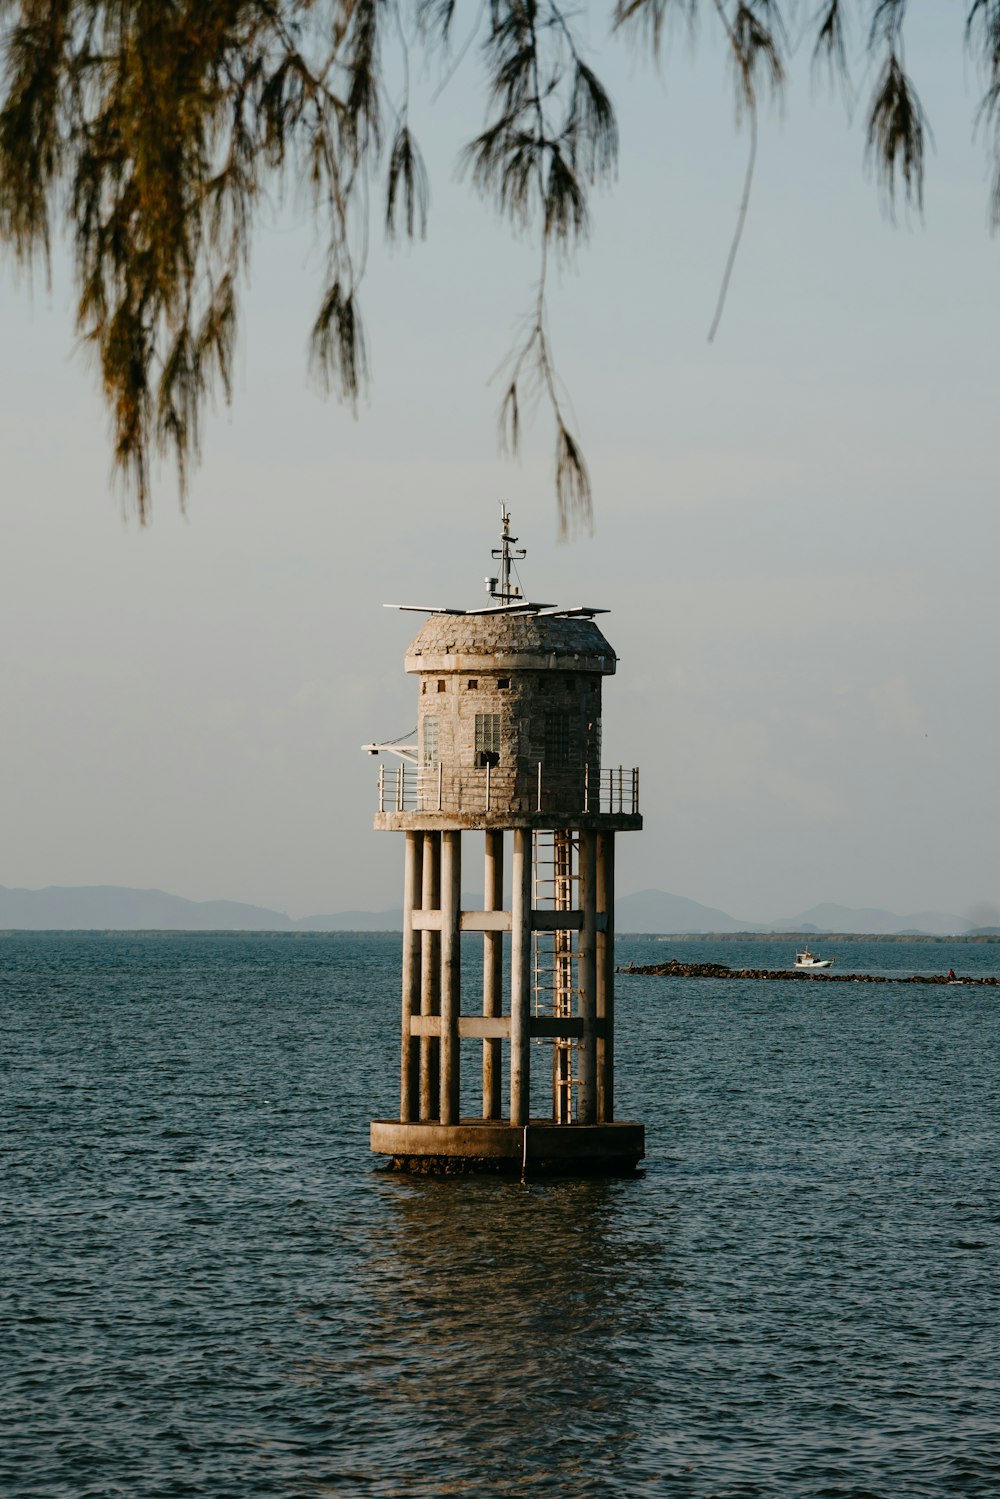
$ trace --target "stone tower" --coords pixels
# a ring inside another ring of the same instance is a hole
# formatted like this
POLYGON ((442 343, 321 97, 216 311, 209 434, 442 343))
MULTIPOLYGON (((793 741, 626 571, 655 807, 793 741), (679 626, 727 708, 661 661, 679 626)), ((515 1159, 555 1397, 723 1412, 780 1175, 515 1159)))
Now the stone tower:
POLYGON ((500 576, 486 580, 493 602, 486 610, 433 610, 409 646, 404 667, 419 683, 417 744, 365 746, 371 753, 392 752, 398 763, 380 766, 377 830, 405 833, 400 1119, 372 1121, 370 1146, 402 1170, 551 1170, 562 1174, 632 1171, 645 1151, 643 1126, 614 1119, 614 834, 640 828, 638 770, 600 766, 602 678, 615 673, 616 657, 588 608, 561 609, 525 601, 510 577, 515 553, 504 510, 500 576), (463 834, 484 832, 484 910, 462 910, 463 834), (463 932, 483 934, 482 993, 474 1014, 463 1002, 459 956, 463 932), (460 1111, 462 1042, 481 1048, 481 1105, 474 1116, 460 1111), (531 1111, 532 1070, 551 1079, 551 1105, 544 1116, 531 1111), (505 853, 510 848, 509 900, 505 901, 505 853))

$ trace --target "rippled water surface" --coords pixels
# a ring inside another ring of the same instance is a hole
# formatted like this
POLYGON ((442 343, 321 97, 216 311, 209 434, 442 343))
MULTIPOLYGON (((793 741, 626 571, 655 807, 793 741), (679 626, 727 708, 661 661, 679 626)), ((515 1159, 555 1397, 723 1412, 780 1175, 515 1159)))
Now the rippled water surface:
MULTIPOLYGON (((1000 1493, 998 990, 619 978, 619 1115, 645 1121, 649 1159, 636 1181, 537 1184, 396 1178, 372 1168, 367 1121, 395 1108, 399 938, 384 936, 57 935, 0 935, 4 1091, 0 1311, 0 1491, 6 1496, 207 1496, 801 1496, 992 1496, 1000 1493)), ((997 971, 1000 948, 914 944, 840 947, 837 961, 869 972, 997 971)), ((670 956, 783 966, 788 944, 671 944, 622 937, 618 961, 652 962, 670 956)))

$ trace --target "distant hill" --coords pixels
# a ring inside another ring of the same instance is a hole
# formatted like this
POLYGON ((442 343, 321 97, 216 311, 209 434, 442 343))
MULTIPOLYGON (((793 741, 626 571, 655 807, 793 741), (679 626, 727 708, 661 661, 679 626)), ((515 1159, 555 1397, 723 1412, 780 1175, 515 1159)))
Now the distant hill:
POLYGON ((245 903, 226 901, 196 902, 158 890, 143 890, 113 886, 49 887, 40 890, 0 888, 0 929, 181 930, 293 931, 300 930, 390 930, 402 928, 401 909, 378 912, 347 911, 336 915, 319 915, 296 920, 281 912, 245 903))
POLYGON ((131 929, 242 930, 291 929, 292 925, 287 915, 252 905, 226 901, 196 902, 158 890, 141 890, 115 886, 49 887, 40 890, 0 888, 0 927, 23 929, 131 929))
POLYGON ((901 916, 880 908, 853 908, 831 903, 815 906, 792 917, 771 923, 770 930, 778 931, 853 932, 871 934, 924 933, 930 935, 961 935, 971 930, 970 923, 952 915, 932 912, 922 912, 901 916))
MULTIPOLYGON (((240 902, 222 901, 196 902, 158 890, 140 890, 118 886, 48 887, 37 890, 0 887, 0 930, 73 930, 389 931, 402 929, 402 910, 398 907, 377 911, 353 910, 294 919, 283 912, 240 902)), ((645 890, 621 897, 616 903, 616 929, 623 933, 695 934, 745 932, 838 933, 960 935, 973 930, 968 922, 946 914, 925 912, 899 917, 886 910, 827 904, 766 924, 739 921, 717 908, 659 890, 645 890)), ((483 897, 463 891, 464 908, 478 908, 483 897)))
POLYGON ((675 934, 724 933, 734 932, 816 934, 827 933, 959 935, 972 931, 970 924, 958 917, 944 913, 924 912, 902 916, 880 908, 854 908, 832 903, 821 904, 791 916, 764 923, 741 921, 716 908, 658 890, 646 890, 619 899, 616 904, 616 926, 619 931, 675 934))
POLYGON ((758 926, 736 920, 723 911, 689 899, 658 890, 643 890, 616 900, 615 922, 617 930, 624 933, 699 933, 761 930, 758 926))

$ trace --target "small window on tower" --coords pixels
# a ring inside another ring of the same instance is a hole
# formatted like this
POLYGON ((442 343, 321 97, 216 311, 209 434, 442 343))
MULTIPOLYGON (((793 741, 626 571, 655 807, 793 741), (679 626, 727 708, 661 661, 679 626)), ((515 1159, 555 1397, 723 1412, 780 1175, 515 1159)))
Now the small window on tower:
POLYGON ((510 686, 510 678, 497 678, 497 686, 498 690, 509 690, 510 686))
POLYGON ((467 690, 478 690, 479 684, 478 679, 471 679, 467 679, 467 690))
POLYGON ((442 693, 446 691, 446 684, 445 680, 439 679, 437 682, 437 692, 442 693))
POLYGON ((544 728, 544 762, 547 769, 554 770, 567 770, 579 765, 579 749, 573 734, 573 724, 569 715, 562 713, 551 713, 546 716, 544 728))
POLYGON ((439 722, 436 715, 427 715, 423 718, 422 726, 421 765, 426 768, 430 768, 436 766, 439 760, 439 722))
POLYGON ((500 714, 475 714, 475 763, 477 767, 496 767, 500 762, 500 714))

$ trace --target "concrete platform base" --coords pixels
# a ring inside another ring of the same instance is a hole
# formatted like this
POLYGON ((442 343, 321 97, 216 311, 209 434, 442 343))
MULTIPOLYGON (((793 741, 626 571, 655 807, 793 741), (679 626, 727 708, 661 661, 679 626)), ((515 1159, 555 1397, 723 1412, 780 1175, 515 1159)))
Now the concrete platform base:
POLYGON ((633 1175, 644 1154, 644 1125, 632 1121, 595 1125, 557 1125, 545 1119, 532 1120, 526 1128, 501 1122, 466 1119, 453 1127, 432 1123, 403 1123, 397 1120, 376 1120, 371 1123, 371 1151, 390 1157, 390 1169, 421 1174, 461 1174, 480 1172, 510 1175, 603 1176, 633 1175))

